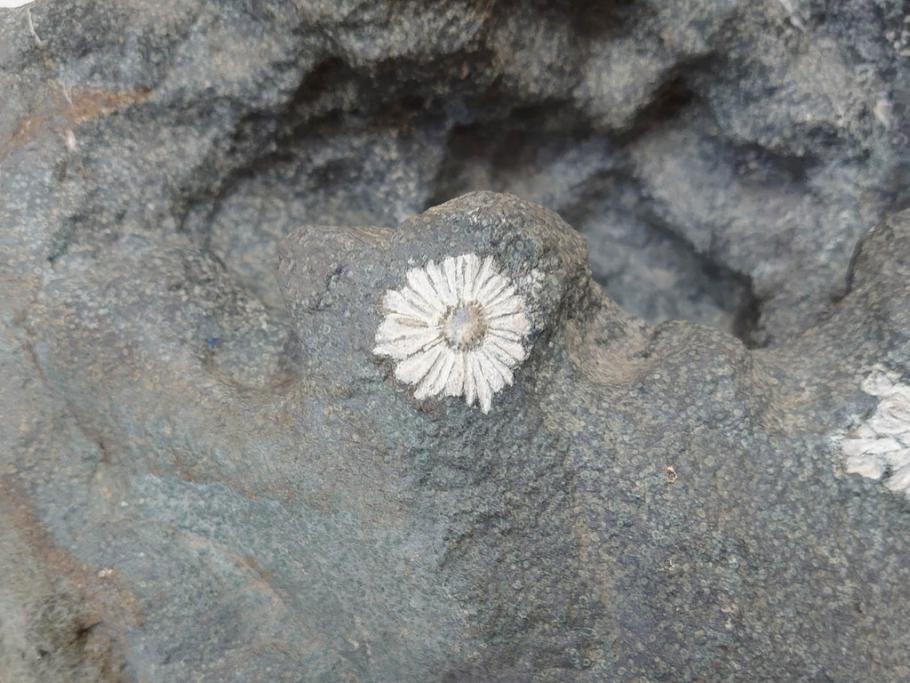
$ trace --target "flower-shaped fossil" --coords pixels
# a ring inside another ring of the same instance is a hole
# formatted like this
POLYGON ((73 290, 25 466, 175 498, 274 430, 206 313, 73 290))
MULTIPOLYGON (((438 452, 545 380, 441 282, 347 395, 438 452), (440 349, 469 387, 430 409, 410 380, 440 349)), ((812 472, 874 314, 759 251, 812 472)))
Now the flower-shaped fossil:
POLYGON ((524 360, 527 354, 523 342, 531 328, 525 313, 525 301, 508 278, 500 273, 493 257, 480 258, 475 253, 445 258, 439 266, 431 259, 424 267, 410 269, 406 275, 407 284, 400 289, 387 291, 382 300, 385 317, 376 332, 374 354, 396 359, 395 377, 401 382, 416 386, 414 397, 420 399, 436 395, 463 396, 469 406, 477 402, 484 413, 490 411, 493 394, 513 382, 512 369, 524 360))
POLYGON ((880 398, 875 412, 842 441, 842 449, 846 457, 845 468, 847 472, 882 481, 887 488, 895 492, 901 492, 910 497, 910 385, 900 382, 898 376, 877 367, 863 383, 863 388, 866 393, 880 398))

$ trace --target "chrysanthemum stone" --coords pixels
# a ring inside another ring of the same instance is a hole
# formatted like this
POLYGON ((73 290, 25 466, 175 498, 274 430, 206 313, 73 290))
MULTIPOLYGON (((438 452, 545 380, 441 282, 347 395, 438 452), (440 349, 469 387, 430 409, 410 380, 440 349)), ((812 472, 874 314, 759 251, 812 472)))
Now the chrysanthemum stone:
POLYGON ((846 458, 845 471, 881 481, 890 490, 910 497, 910 385, 900 382, 898 376, 877 368, 863 383, 864 392, 879 398, 875 412, 842 441, 842 449, 846 458))
POLYGON ((375 335, 375 354, 396 360, 395 376, 399 381, 415 387, 414 396, 419 399, 440 395, 464 396, 468 406, 478 403, 485 414, 491 409, 493 395, 513 381, 512 370, 526 358, 525 339, 531 328, 525 313, 525 301, 506 276, 501 274, 493 257, 480 258, 473 253, 448 258, 437 264, 431 259, 423 268, 413 268, 406 273, 406 284, 400 289, 387 291, 382 300, 385 317, 375 335))

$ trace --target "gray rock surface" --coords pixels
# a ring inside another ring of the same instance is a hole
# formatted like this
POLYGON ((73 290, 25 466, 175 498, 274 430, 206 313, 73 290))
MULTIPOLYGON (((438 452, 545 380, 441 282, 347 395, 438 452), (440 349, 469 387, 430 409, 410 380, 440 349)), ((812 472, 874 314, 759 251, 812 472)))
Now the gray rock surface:
POLYGON ((910 681, 910 502, 868 479, 845 473, 838 440, 876 409, 861 383, 876 366, 910 378, 910 214, 906 208, 910 23, 900 1, 474 2, 188 2, 41 0, 17 10, 0 10, 0 569, 0 681, 584 681, 707 680, 910 681), (530 356, 486 416, 455 398, 416 401, 371 351, 381 298, 415 263, 467 251, 495 254, 512 279, 540 271, 530 356))

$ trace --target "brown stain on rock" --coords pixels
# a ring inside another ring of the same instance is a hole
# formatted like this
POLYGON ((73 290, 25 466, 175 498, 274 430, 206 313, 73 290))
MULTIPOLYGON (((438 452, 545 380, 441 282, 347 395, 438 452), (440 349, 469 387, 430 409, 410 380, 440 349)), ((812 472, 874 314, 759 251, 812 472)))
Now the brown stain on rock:
POLYGON ((69 105, 64 112, 64 116, 72 123, 77 126, 96 118, 107 116, 116 112, 134 105, 144 103, 150 97, 150 89, 140 89, 133 91, 114 93, 103 91, 84 91, 72 96, 69 105))
POLYGON ((6 158, 11 152, 43 134, 48 133, 59 134, 66 130, 77 127, 89 121, 107 116, 141 103, 147 101, 151 93, 150 89, 139 89, 134 91, 118 92, 111 92, 99 90, 87 90, 75 91, 66 98, 56 96, 52 98, 48 107, 22 119, 14 134, 0 146, 0 161, 6 158))
MULTIPOLYGON (((116 570, 93 567, 82 562, 55 543, 50 533, 39 519, 26 495, 15 483, 12 476, 0 476, 0 517, 3 521, 0 537, 3 552, 11 551, 18 574, 29 578, 19 582, 15 576, 7 576, 11 588, 21 601, 28 631, 28 644, 38 647, 39 657, 57 659, 57 666, 90 667, 98 672, 99 680, 111 682, 124 680, 126 630, 141 625, 142 619, 138 602, 116 570)), ((11 569, 4 566, 5 574, 11 569)))

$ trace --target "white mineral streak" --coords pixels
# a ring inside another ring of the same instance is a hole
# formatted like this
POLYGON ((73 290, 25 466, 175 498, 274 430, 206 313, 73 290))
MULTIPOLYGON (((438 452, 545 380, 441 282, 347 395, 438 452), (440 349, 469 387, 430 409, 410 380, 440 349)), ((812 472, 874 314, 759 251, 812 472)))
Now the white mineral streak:
POLYGON ((873 415, 840 442, 845 457, 845 468, 847 472, 882 481, 889 490, 910 496, 910 385, 899 382, 897 376, 878 368, 863 382, 863 391, 880 399, 873 415))
POLYGON ((421 268, 413 268, 406 273, 406 284, 400 289, 387 291, 382 302, 385 316, 375 335, 374 354, 390 357, 396 361, 395 376, 399 381, 416 387, 413 395, 419 399, 437 395, 464 396, 468 406, 478 403, 483 413, 490 411, 493 395, 513 381, 512 370, 526 358, 524 340, 530 330, 525 301, 508 278, 501 274, 493 257, 481 258, 474 254, 445 258, 438 266, 432 259, 421 268))

